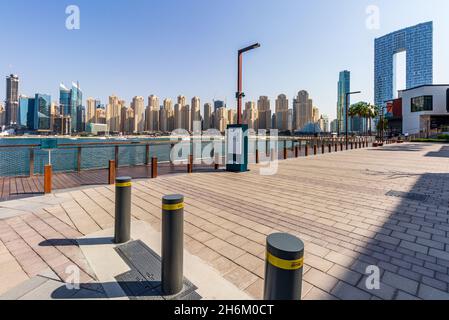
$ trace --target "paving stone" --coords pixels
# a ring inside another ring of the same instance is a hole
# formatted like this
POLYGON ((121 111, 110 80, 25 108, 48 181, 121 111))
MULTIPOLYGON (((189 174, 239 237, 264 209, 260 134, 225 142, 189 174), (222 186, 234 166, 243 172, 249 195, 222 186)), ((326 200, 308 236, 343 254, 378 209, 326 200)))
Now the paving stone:
POLYGON ((418 296, 423 299, 426 300, 449 300, 449 293, 433 288, 424 284, 421 284, 419 289, 418 296))
POLYGON ((396 299, 401 301, 412 300, 422 300, 416 296, 410 294, 402 291, 398 291, 396 298, 396 299))
POLYGON ((360 273, 353 271, 339 265, 336 264, 326 273, 332 276, 348 283, 352 285, 356 285, 358 283, 362 276, 360 273))
POLYGON ((402 290, 411 294, 416 294, 418 286, 418 282, 415 281, 396 274, 386 271, 382 277, 382 281, 391 286, 398 289, 402 290))
POLYGON ((311 268, 308 272, 304 274, 303 278, 308 282, 313 285, 327 292, 330 292, 333 287, 338 283, 338 279, 335 278, 319 270, 311 268))
POLYGON ((36 276, 24 282, 10 290, 4 294, 0 296, 0 300, 16 300, 20 298, 43 284, 48 281, 48 278, 40 277, 41 276, 36 276))
POLYGON ((444 251, 431 248, 430 247, 429 254, 431 256, 433 256, 440 259, 444 260, 449 261, 449 252, 444 251))
POLYGON ((426 246, 415 243, 410 242, 408 241, 402 240, 400 244, 400 246, 407 249, 415 252, 419 252, 425 254, 429 253, 428 252, 428 247, 426 246))
POLYGON ((343 300, 369 300, 372 296, 366 292, 359 289, 344 282, 340 281, 336 286, 331 292, 334 295, 339 298, 343 300))
POLYGON ((326 292, 314 286, 304 298, 304 300, 336 300, 337 298, 326 292))

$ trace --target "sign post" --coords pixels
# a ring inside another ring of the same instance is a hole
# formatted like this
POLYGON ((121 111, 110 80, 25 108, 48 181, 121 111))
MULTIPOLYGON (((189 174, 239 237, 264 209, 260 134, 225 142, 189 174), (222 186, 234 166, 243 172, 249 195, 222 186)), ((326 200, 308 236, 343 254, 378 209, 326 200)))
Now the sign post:
POLYGON ((244 124, 240 125, 236 124, 237 125, 228 125, 227 130, 226 140, 227 150, 227 159, 226 170, 229 172, 244 172, 248 171, 248 126, 244 124))
POLYGON ((51 165, 51 151, 58 148, 58 144, 57 139, 42 139, 41 142, 41 147, 39 147, 43 150, 47 150, 48 152, 48 164, 51 165))

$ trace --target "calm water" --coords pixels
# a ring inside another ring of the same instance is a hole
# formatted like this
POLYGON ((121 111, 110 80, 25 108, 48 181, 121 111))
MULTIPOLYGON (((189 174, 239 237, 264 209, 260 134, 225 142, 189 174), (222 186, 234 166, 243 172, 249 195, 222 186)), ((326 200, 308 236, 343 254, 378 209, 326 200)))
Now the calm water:
MULTIPOLYGON (((29 174, 30 151, 28 147, 16 148, 0 148, 0 176, 17 176, 29 174)), ((107 168, 110 160, 114 159, 115 150, 114 145, 109 145, 105 146, 83 146, 81 156, 81 169, 92 169, 107 168)), ((61 172, 74 171, 77 167, 77 148, 64 147, 60 147, 51 152, 51 160, 54 171, 61 172)), ((119 151, 119 166, 128 166, 144 164, 145 158, 145 145, 130 145, 128 146, 120 146, 119 151)), ((164 142, 163 144, 150 146, 150 157, 156 156, 160 162, 169 161, 170 157, 170 142, 165 138, 139 138, 137 139, 128 139, 126 142, 140 141, 155 142, 164 142)), ((35 157, 34 174, 42 174, 45 165, 49 163, 48 151, 35 147, 34 152, 35 157)), ((21 145, 40 144, 41 138, 0 138, 0 145, 21 145)), ((109 142, 125 142, 120 140, 112 139, 105 140, 89 138, 80 138, 75 140, 66 138, 58 138, 58 144, 79 144, 96 142, 100 143, 109 142)), ((211 144, 210 143, 203 143, 202 148, 211 144)), ((250 144, 250 150, 254 148, 254 142, 250 144)))

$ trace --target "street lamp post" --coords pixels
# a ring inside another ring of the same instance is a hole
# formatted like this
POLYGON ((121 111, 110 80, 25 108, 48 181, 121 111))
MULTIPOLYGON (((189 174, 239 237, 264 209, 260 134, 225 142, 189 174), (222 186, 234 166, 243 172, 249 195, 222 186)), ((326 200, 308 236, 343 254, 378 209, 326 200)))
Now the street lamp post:
POLYGON ((356 91, 354 92, 348 92, 346 93, 345 108, 345 135, 346 145, 346 149, 348 149, 348 118, 349 100, 349 96, 354 94, 358 94, 362 92, 360 91, 356 91))
POLYGON ((242 69, 243 57, 243 53, 260 47, 260 43, 255 43, 255 44, 239 50, 238 53, 238 69, 237 90, 236 96, 237 100, 237 124, 242 124, 242 99, 245 95, 242 91, 242 69))

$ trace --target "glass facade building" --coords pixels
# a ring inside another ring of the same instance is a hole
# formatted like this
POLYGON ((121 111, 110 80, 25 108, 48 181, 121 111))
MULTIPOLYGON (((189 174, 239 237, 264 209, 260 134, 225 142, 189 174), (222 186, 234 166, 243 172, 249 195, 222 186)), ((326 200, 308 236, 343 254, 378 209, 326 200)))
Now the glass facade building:
POLYGON ((394 32, 375 40, 375 89, 375 104, 378 106, 385 106, 387 101, 395 98, 394 91, 394 57, 397 53, 406 52, 406 89, 433 83, 433 22, 427 22, 421 24, 394 32))
POLYGON ((43 131, 51 131, 51 98, 49 95, 41 94, 35 94, 34 121, 34 130, 43 131))
MULTIPOLYGON (((346 94, 350 92, 350 72, 346 70, 339 73, 339 77, 338 86, 338 91, 337 114, 337 132, 341 133, 346 131, 346 123, 345 119, 346 115, 346 94)), ((348 131, 351 132, 351 122, 348 118, 348 131)), ((349 103, 350 106, 350 100, 349 103)))
POLYGON ((30 130, 39 131, 51 131, 51 98, 49 95, 41 94, 36 94, 34 98, 20 97, 19 102, 19 125, 25 127, 30 130))
POLYGON ((22 96, 19 99, 19 108, 18 125, 22 127, 27 127, 25 128, 31 129, 33 128, 34 114, 33 115, 34 109, 34 105, 35 103, 34 98, 30 98, 22 96))
POLYGON ((73 88, 69 89, 62 84, 60 86, 60 101, 59 99, 60 107, 60 112, 65 116, 70 116, 71 120, 71 124, 72 132, 79 132, 82 126, 78 123, 80 118, 78 114, 79 110, 82 110, 82 92, 78 83, 72 83, 72 87, 73 88))

